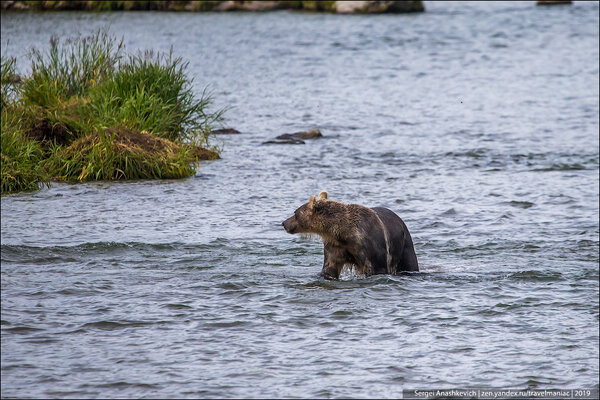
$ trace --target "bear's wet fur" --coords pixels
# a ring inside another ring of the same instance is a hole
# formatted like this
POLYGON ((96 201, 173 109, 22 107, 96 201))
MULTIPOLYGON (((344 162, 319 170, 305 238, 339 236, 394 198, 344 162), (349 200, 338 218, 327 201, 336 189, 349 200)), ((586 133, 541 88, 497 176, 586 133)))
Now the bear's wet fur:
POLYGON ((366 275, 381 274, 396 274, 406 271, 418 271, 418 263, 411 236, 404 222, 391 210, 380 207, 370 208, 355 204, 346 204, 330 200, 326 191, 321 191, 317 198, 311 196, 309 202, 298 208, 293 215, 281 224, 289 234, 318 234, 324 241, 324 264, 320 275, 327 279, 338 279, 342 270, 345 265, 353 265, 357 273, 366 275))

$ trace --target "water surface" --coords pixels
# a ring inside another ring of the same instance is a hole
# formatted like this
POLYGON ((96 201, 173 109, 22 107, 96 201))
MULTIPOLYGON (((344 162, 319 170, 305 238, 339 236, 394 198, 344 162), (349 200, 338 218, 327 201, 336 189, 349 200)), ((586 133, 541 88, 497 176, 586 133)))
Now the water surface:
POLYGON ((529 388, 598 388, 599 149, 598 3, 578 3, 565 7, 535 7, 534 3, 426 3, 427 13, 411 15, 348 16, 286 12, 207 14, 165 13, 2 13, 2 54, 15 55, 25 71, 28 48, 47 46, 51 34, 67 37, 105 27, 124 40, 128 49, 170 49, 187 60, 198 92, 210 84, 218 107, 229 106, 226 123, 244 133, 220 138, 223 159, 203 163, 193 179, 53 185, 48 190, 2 197, 2 318, 1 385, 3 397, 399 397, 402 389, 468 387, 529 388), (286 234, 280 224, 301 204, 325 188, 333 200, 390 208, 403 218, 412 234, 422 271, 416 275, 363 277, 345 273, 339 282, 322 281, 318 276, 322 263, 322 244, 286 234), (260 146, 276 135, 319 126, 326 138, 295 146, 260 146))

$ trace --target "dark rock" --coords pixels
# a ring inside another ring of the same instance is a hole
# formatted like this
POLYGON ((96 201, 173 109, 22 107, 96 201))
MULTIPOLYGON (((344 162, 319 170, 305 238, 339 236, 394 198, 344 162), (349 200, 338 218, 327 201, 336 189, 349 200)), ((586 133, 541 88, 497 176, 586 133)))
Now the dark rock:
POLYGON ((264 144, 305 144, 304 139, 316 139, 322 137, 320 130, 315 128, 307 131, 303 131, 290 134, 283 134, 276 137, 275 140, 271 140, 261 143, 264 144))
POLYGON ((4 10, 12 8, 16 2, 17 1, 1 1, 0 4, 0 9, 4 10))
POLYGON ((283 134, 279 136, 276 137, 276 139, 284 139, 282 140, 291 139, 314 139, 318 138, 323 137, 319 129, 315 128, 316 129, 311 129, 307 131, 303 131, 290 134, 283 134))
POLYGON ((537 3, 537 5, 557 5, 568 4, 572 4, 572 1, 570 0, 538 0, 537 3))
POLYGON ((335 1, 335 12, 345 14, 368 13, 398 13, 421 12, 425 10, 422 1, 335 1))
POLYGON ((29 10, 30 6, 22 1, 2 1, 0 2, 1 6, 2 11, 3 10, 7 9, 16 10, 29 10))
POLYGON ((336 1, 295 1, 297 2, 291 1, 293 2, 285 2, 286 4, 290 4, 296 3, 296 9, 301 9, 305 11, 330 12, 335 12, 335 7, 336 1))
POLYGON ((268 144, 304 144, 306 143, 302 140, 293 138, 294 137, 288 137, 288 138, 276 140, 272 140, 266 141, 262 143, 263 145, 268 144))
POLYGON ((22 78, 17 74, 8 74, 6 77, 7 83, 13 84, 17 84, 22 82, 22 78))
POLYGON ((217 129, 210 132, 212 134, 240 134, 241 132, 235 129, 231 128, 226 128, 222 129, 217 129))
POLYGON ((424 12, 425 10, 424 6, 422 1, 391 1, 386 11, 388 13, 401 13, 420 12, 424 12))
POLYGON ((213 160, 220 159, 220 157, 218 153, 214 151, 200 147, 201 146, 194 146, 192 150, 194 156, 198 161, 203 160, 213 160))

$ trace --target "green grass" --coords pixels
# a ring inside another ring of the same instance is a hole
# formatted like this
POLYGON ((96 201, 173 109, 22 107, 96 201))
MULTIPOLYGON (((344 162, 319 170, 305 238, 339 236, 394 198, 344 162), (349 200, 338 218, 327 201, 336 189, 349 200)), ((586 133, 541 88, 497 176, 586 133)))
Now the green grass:
POLYGON ((41 182, 45 182, 49 179, 41 165, 44 154, 40 144, 27 138, 18 126, 18 121, 19 115, 7 106, 3 106, 1 113, 1 194, 15 192, 37 190, 41 182))
POLYGON ((16 81, 18 80, 18 76, 15 72, 16 66, 16 59, 13 57, 2 57, 0 61, 0 76, 1 74, 0 83, 0 105, 3 109, 5 105, 10 104, 14 100, 15 90, 16 81))
POLYGON ((222 112, 209 113, 205 112, 213 100, 205 91, 198 100, 192 90, 192 81, 188 79, 185 72, 188 66, 181 58, 174 58, 172 54, 156 54, 152 52, 147 52, 141 55, 131 56, 125 62, 121 63, 118 69, 111 74, 110 79, 106 79, 94 88, 91 93, 94 115, 102 124, 108 125, 121 124, 133 129, 144 130, 171 140, 183 140, 192 138, 199 131, 209 132, 213 124, 217 123, 221 118, 222 112))
MULTIPOLYGON (((18 83, 13 79, 16 67, 14 58, 2 58, 2 194, 23 190, 35 189, 37 184, 50 178, 77 181, 127 179, 178 178, 194 175, 197 165, 198 146, 210 147, 212 151, 218 150, 209 145, 209 133, 213 125, 221 121, 223 111, 208 111, 213 100, 206 91, 199 97, 192 91, 192 82, 187 73, 188 64, 172 54, 148 52, 132 55, 126 54, 122 42, 101 31, 91 36, 61 41, 53 37, 48 52, 32 51, 31 72, 18 83), (156 149, 144 145, 151 142, 157 145, 156 149)), ((209 158, 218 158, 218 154, 209 153, 209 158)))
POLYGON ((36 142, 27 139, 20 127, 20 122, 23 117, 23 110, 10 105, 15 101, 17 75, 15 73, 16 62, 15 58, 2 58, 0 62, 1 68, 1 78, 0 82, 1 90, 0 102, 1 140, 1 170, 0 174, 1 182, 1 193, 35 190, 39 188, 39 183, 47 178, 40 165, 43 158, 43 152, 41 146, 36 142))
POLYGON ((55 37, 51 37, 49 50, 45 53, 35 49, 32 51, 31 74, 23 82, 20 89, 22 98, 25 103, 47 107, 51 107, 75 95, 82 96, 87 93, 90 88, 108 79, 114 71, 117 64, 123 55, 123 42, 117 42, 115 38, 111 37, 105 32, 101 31, 94 35, 86 37, 61 41, 55 37))

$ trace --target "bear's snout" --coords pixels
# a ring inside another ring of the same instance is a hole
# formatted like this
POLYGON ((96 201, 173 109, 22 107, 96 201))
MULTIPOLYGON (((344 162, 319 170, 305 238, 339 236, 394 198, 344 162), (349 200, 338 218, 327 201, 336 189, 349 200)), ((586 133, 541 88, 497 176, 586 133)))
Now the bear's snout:
POLYGON ((293 234, 296 232, 297 228, 297 224, 294 217, 291 217, 282 222, 282 225, 286 231, 287 232, 291 234, 293 234))

